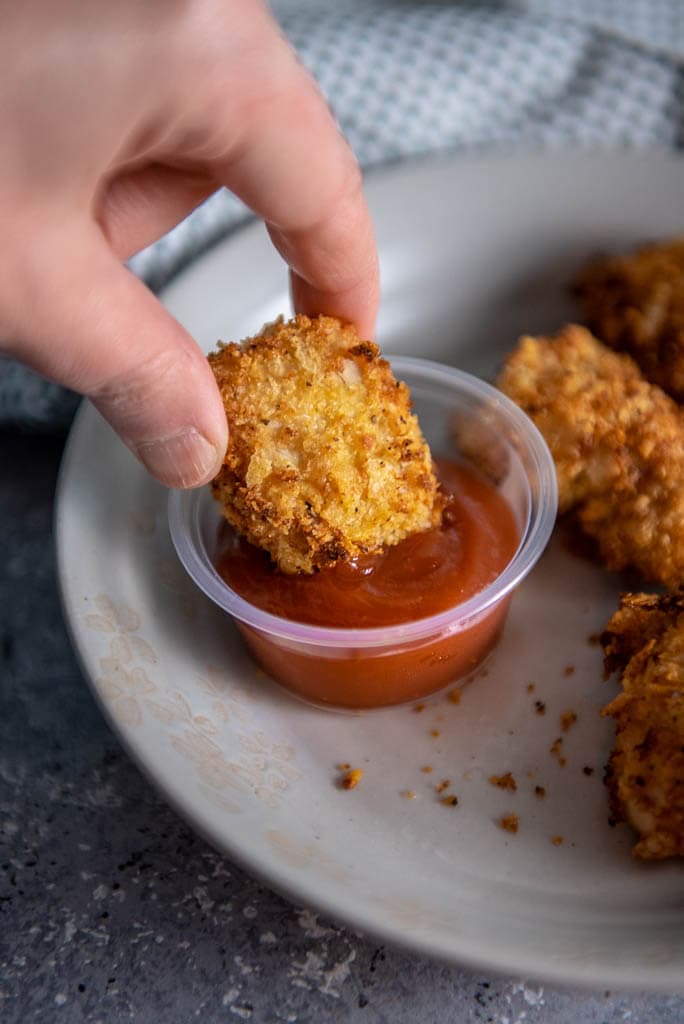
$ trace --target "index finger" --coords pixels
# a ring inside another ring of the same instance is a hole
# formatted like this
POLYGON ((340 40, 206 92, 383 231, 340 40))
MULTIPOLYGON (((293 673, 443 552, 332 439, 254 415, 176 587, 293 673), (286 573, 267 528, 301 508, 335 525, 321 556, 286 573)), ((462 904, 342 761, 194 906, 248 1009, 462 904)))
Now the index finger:
POLYGON ((293 58, 292 66, 276 92, 253 98, 245 127, 220 164, 218 172, 223 183, 265 220, 272 240, 291 269, 293 298, 297 312, 334 315, 354 323, 362 337, 372 339, 379 301, 379 276, 377 250, 372 222, 363 192, 362 179, 358 164, 311 77, 293 58))

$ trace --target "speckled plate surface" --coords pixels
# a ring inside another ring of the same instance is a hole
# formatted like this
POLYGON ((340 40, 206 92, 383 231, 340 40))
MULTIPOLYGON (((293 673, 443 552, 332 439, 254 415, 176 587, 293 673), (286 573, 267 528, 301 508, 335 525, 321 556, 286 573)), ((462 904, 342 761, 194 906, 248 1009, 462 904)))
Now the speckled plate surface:
MULTIPOLYGON (((355 716, 318 711, 290 699, 253 666, 229 620, 193 587, 174 556, 166 524, 166 493, 152 482, 90 407, 83 407, 74 426, 62 470, 57 517, 59 568, 67 620, 87 676, 109 720, 137 761, 183 815, 221 850, 291 897, 392 942, 461 963, 571 983, 684 990, 684 875, 681 864, 637 864, 630 857, 631 836, 625 826, 609 828, 602 778, 613 726, 597 714, 616 689, 601 679, 601 652, 589 638, 602 628, 615 606, 622 581, 591 566, 556 540, 515 597, 503 643, 457 704, 438 694, 420 711, 404 708, 355 716), (364 768, 362 784, 347 793, 335 785, 339 761, 364 768), (511 771, 517 781, 516 793, 492 787, 487 777, 511 771), (447 778, 459 806, 442 805, 434 786, 447 778), (520 818, 516 836, 501 830, 496 821, 510 811, 520 818), (559 716, 575 710, 578 722, 563 734, 559 716), (562 735, 562 758, 549 750, 562 735)), ((616 154, 450 160, 376 173, 367 188, 377 225, 384 278, 380 339, 386 350, 431 357, 488 377, 520 332, 552 330, 574 315, 566 286, 581 263, 598 249, 628 244, 684 227, 684 163, 672 157, 616 154)), ((208 351, 219 337, 242 337, 288 307, 285 275, 260 226, 252 226, 199 259, 165 293, 166 304, 208 351)))

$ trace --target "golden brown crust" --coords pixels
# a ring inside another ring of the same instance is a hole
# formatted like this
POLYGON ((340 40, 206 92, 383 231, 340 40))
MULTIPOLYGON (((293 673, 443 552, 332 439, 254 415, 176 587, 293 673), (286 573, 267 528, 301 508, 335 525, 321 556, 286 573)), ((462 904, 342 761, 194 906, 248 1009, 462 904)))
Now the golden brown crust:
POLYGON ((646 579, 676 588, 684 578, 684 417, 674 402, 659 388, 645 381, 633 360, 608 350, 585 329, 571 324, 553 338, 523 338, 506 363, 498 381, 499 387, 531 416, 549 445, 557 469, 560 512, 571 510, 584 531, 598 543, 600 555, 610 569, 636 568, 646 579))
POLYGON ((667 242, 643 247, 628 255, 603 258, 592 263, 579 279, 576 288, 587 324, 599 338, 614 349, 629 353, 638 363, 647 379, 657 384, 680 401, 684 401, 684 239, 678 238, 667 242))
POLYGON ((660 859, 673 856, 684 856, 684 589, 675 594, 663 596, 640 594, 622 594, 619 610, 612 617, 602 637, 607 672, 620 671, 623 690, 602 712, 616 719, 616 741, 606 773, 612 813, 616 820, 627 820, 640 835, 634 850, 635 856, 644 859, 660 859))
POLYGON ((397 381, 374 343, 360 341, 353 327, 330 317, 297 317, 286 323, 281 320, 267 326, 259 336, 222 346, 208 358, 221 392, 229 424, 229 442, 222 469, 211 486, 227 520, 252 543, 267 550, 283 572, 312 572, 338 561, 390 546, 438 523, 443 506, 429 451, 412 410, 408 387, 397 381))

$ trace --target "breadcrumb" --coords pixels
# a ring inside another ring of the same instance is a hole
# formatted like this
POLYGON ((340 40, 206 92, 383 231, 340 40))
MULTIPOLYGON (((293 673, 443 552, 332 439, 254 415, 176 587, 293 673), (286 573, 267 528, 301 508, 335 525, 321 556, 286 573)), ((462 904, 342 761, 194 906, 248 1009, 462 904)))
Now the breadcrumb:
POLYGON ((684 417, 675 403, 661 389, 646 382, 630 357, 616 354, 597 341, 586 329, 571 325, 552 338, 523 338, 504 366, 498 382, 502 390, 530 415, 549 444, 556 466, 559 488, 559 511, 572 512, 583 531, 597 543, 603 562, 612 570, 635 568, 646 578, 670 587, 677 587, 684 577, 684 417))
POLYGON ((552 745, 549 752, 556 758, 561 767, 565 766, 566 762, 566 759, 562 752, 563 748, 563 737, 558 737, 552 745))
POLYGON ((513 813, 508 814, 504 815, 499 819, 499 827, 503 830, 515 834, 519 831, 519 819, 517 814, 513 813))
POLYGON ((364 773, 362 769, 357 768, 355 769, 351 769, 347 771, 341 781, 341 787, 346 790, 350 790, 356 788, 362 778, 364 773))
POLYGON ((251 543, 268 551, 283 573, 311 573, 331 564, 394 545, 408 536, 439 524, 443 504, 428 447, 412 412, 408 386, 397 381, 374 343, 359 340, 354 327, 327 316, 313 319, 301 315, 286 323, 281 319, 239 344, 222 344, 209 358, 225 407, 230 431, 223 467, 211 486, 227 520, 251 543))
POLYGON ((439 802, 443 805, 453 807, 457 806, 459 801, 457 796, 453 794, 442 797, 439 802))
POLYGON ((456 705, 460 704, 462 697, 462 692, 460 688, 456 688, 448 693, 447 698, 449 702, 456 705))
POLYGON ((602 712, 616 720, 616 740, 606 773, 612 816, 617 821, 627 820, 640 836, 633 853, 640 859, 661 859, 673 856, 684 856, 684 593, 683 589, 672 595, 624 594, 602 637, 607 672, 620 671, 623 690, 602 712))
POLYGON ((582 304, 585 319, 596 335, 612 348, 629 353, 639 365, 646 378, 666 390, 680 402, 684 402, 684 237, 661 243, 641 247, 631 254, 614 256, 597 260, 588 267, 577 283, 576 292, 582 304))
POLYGON ((565 710, 560 717, 560 727, 563 732, 567 732, 577 721, 578 717, 576 712, 572 710, 565 710))
POLYGON ((502 775, 491 775, 488 780, 490 784, 499 788, 510 791, 517 791, 517 782, 510 771, 502 775))
POLYGON ((556 835, 551 838, 551 842, 554 846, 558 847, 562 845, 564 841, 563 835, 556 835))
POLYGON ((540 799, 544 798, 546 794, 546 791, 544 787, 540 785, 536 785, 534 791, 536 797, 540 799))

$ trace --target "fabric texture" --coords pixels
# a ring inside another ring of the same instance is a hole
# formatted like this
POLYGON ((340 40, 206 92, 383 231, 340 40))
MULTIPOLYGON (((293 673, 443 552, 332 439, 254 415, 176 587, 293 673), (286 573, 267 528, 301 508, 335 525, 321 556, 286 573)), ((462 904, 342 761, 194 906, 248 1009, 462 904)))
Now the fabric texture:
MULTIPOLYGON (((680 148, 684 141, 684 5, 677 0, 557 0, 498 3, 360 0, 276 0, 273 6, 281 24, 328 97, 341 126, 364 168, 431 153, 570 147, 680 148)), ((155 291, 204 249, 242 223, 250 213, 226 191, 216 194, 170 234, 129 261, 131 268, 155 291)), ((0 428, 59 430, 67 427, 78 399, 8 359, 0 360, 0 428)))

